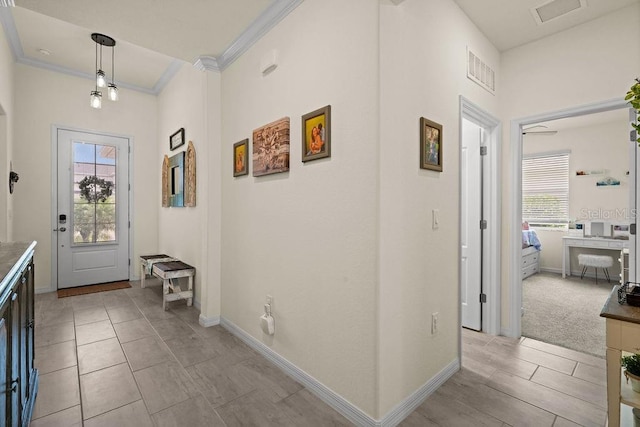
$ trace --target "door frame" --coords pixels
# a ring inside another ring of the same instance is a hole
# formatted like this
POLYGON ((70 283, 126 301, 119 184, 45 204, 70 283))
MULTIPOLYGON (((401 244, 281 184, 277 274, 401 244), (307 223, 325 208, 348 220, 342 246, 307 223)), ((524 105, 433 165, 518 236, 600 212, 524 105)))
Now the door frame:
POLYGON ((58 254, 57 250, 58 246, 58 233, 53 231, 57 226, 57 210, 58 190, 57 186, 58 168, 58 131, 63 130, 128 139, 128 179, 129 189, 128 193, 129 203, 127 215, 129 223, 128 234, 129 245, 128 249, 129 253, 129 260, 128 275, 130 280, 134 276, 132 273, 136 263, 131 261, 133 254, 133 250, 134 222, 132 214, 134 210, 134 180, 132 170, 134 160, 132 147, 134 140, 133 136, 85 129, 68 126, 53 124, 51 128, 51 200, 50 204, 51 208, 51 265, 51 277, 50 292, 57 291, 58 280, 57 271, 58 254))
POLYGON ((510 225, 509 230, 511 235, 509 263, 509 292, 510 296, 509 307, 509 327, 502 330, 501 335, 517 338, 521 337, 522 297, 522 288, 521 265, 522 257, 521 232, 522 210, 522 169, 521 165, 522 159, 522 127, 528 125, 548 121, 610 111, 623 108, 629 108, 628 102, 621 99, 612 99, 578 106, 524 117, 511 120, 510 124, 511 164, 509 180, 512 184, 509 194, 510 225))
MULTIPOLYGON (((502 124, 499 120, 466 98, 462 94, 459 98, 460 106, 459 133, 460 145, 462 140, 462 120, 467 119, 477 124, 488 132, 485 142, 487 149, 484 167, 484 176, 488 178, 483 195, 483 217, 488 221, 488 226, 483 235, 482 261, 483 277, 482 276, 483 290, 487 297, 487 302, 482 305, 482 332, 494 335, 500 334, 501 318, 501 249, 501 152, 502 124)), ((458 290, 459 323, 462 327, 461 293, 462 288, 460 253, 461 240, 459 236, 458 249, 458 271, 459 277, 458 290)), ((462 207, 462 193, 459 192, 459 203, 462 207)), ((459 230, 462 225, 460 212, 459 223, 459 230)), ((461 174, 462 164, 458 166, 461 174)))

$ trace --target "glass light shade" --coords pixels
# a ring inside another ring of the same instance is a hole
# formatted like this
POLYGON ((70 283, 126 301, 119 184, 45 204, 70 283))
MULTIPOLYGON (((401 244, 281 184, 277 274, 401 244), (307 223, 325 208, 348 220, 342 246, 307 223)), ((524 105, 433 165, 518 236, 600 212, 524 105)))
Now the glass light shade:
POLYGON ((105 73, 101 70, 98 70, 96 73, 96 82, 97 86, 103 88, 107 86, 105 73))
POLYGON ((115 84, 111 83, 108 86, 108 96, 109 100, 114 101, 118 101, 119 97, 118 93, 118 89, 115 84))
POLYGON ((102 93, 98 91, 91 91, 90 100, 90 106, 94 108, 99 109, 101 108, 102 93))

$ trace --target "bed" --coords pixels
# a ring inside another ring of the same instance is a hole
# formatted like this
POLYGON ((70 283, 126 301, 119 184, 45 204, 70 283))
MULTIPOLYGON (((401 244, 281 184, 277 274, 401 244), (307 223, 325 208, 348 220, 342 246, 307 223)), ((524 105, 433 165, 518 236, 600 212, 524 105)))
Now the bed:
POLYGON ((536 230, 522 230, 522 261, 521 265, 522 271, 522 278, 523 280, 541 271, 539 261, 541 248, 541 244, 535 231, 536 230))

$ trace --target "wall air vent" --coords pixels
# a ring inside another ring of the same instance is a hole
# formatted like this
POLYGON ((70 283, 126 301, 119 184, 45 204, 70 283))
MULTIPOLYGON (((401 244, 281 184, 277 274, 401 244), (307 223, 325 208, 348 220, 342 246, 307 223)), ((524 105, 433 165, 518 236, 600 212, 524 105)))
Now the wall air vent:
POLYGON ((554 0, 542 5, 531 9, 531 12, 537 24, 540 25, 569 13, 587 7, 586 0, 554 0))
POLYGON ((467 47, 467 56, 468 60, 467 67, 467 77, 491 93, 495 95, 495 86, 496 80, 495 71, 469 49, 467 47))

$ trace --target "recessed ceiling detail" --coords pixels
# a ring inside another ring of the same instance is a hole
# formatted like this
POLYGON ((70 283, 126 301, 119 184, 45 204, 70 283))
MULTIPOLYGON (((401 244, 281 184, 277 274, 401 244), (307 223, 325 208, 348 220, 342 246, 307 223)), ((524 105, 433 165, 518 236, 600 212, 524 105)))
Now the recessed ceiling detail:
POLYGON ((552 20, 558 18, 571 12, 573 12, 586 7, 586 0, 554 0, 541 6, 530 9, 536 22, 540 25, 552 20))

